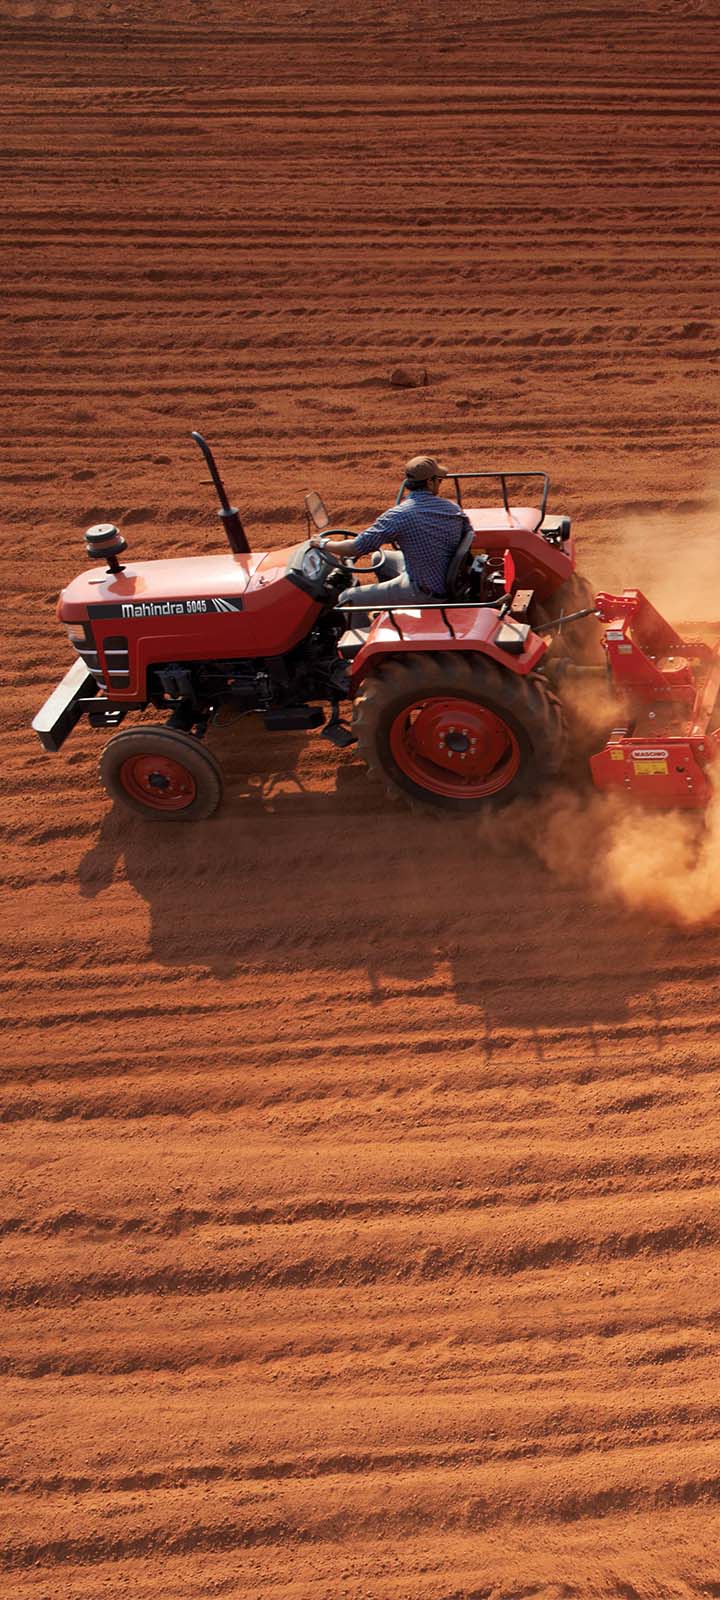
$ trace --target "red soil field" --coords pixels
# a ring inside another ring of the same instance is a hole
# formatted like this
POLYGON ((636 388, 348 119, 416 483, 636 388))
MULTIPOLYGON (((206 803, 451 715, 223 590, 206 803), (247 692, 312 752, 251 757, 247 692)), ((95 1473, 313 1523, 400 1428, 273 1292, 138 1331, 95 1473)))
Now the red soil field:
POLYGON ((718 491, 717 6, 661 0, 549 10, 535 1, 440 7, 168 0, 168 4, 0 3, 5 218, 2 263, 4 705, 1 1320, 3 1395, 0 1592, 10 1600, 269 1600, 549 1600, 720 1595, 720 1182, 717 1133, 720 864, 712 827, 611 823, 588 795, 559 793, 487 825, 417 819, 389 802, 350 749, 339 756, 316 738, 216 726, 210 737, 228 778, 224 808, 207 824, 159 828, 113 811, 95 779, 101 737, 81 730, 55 759, 43 754, 27 725, 70 659, 53 611, 59 587, 85 564, 81 531, 99 518, 118 521, 136 557, 218 549, 221 533, 190 427, 208 434, 256 548, 302 537, 302 493, 318 487, 339 523, 359 527, 393 499, 405 456, 431 448, 459 467, 547 466, 554 509, 574 516, 584 571, 601 586, 635 582, 720 618, 713 559, 718 491), (428 368, 427 387, 399 391, 387 379, 399 361, 428 368))

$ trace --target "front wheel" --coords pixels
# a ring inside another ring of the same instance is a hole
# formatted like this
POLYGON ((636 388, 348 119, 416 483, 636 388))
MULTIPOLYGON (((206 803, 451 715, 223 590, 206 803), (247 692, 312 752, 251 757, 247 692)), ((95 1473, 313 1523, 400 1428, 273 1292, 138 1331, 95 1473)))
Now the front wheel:
POLYGON ((496 808, 533 789, 559 769, 565 755, 565 731, 560 703, 540 676, 522 677, 486 659, 449 653, 395 657, 366 679, 354 706, 354 725, 361 753, 371 770, 380 771, 388 791, 427 807, 457 815, 496 808))
POLYGON ((100 762, 100 778, 108 794, 136 813, 160 820, 199 820, 209 817, 216 809, 222 796, 222 776, 220 767, 214 756, 192 735, 165 725, 123 730, 113 737, 103 751, 100 762))

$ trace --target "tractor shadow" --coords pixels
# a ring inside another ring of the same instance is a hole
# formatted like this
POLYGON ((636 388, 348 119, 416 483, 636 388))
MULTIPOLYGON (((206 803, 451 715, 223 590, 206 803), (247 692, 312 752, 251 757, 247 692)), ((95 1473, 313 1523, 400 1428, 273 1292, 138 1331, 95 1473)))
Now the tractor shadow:
POLYGON ((388 799, 352 750, 339 754, 330 747, 286 735, 267 738, 252 751, 219 751, 226 774, 226 797, 219 813, 204 824, 156 823, 113 809, 106 816, 96 843, 79 864, 79 889, 90 899, 110 891, 114 878, 123 876, 149 908, 149 958, 164 967, 252 983, 252 971, 311 971, 340 986, 344 973, 366 974, 372 998, 423 983, 446 1005, 470 1008, 486 1028, 516 1026, 526 1029, 616 1023, 639 998, 650 1012, 657 971, 678 958, 678 947, 694 935, 623 910, 614 900, 593 898, 589 886, 548 870, 532 846, 533 811, 528 801, 482 824, 475 818, 448 821, 416 816, 388 799))

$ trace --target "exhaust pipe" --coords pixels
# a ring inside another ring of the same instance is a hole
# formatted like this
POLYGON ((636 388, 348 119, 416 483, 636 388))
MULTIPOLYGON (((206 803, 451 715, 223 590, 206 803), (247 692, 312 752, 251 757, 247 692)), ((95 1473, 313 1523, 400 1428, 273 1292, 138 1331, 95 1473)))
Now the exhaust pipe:
POLYGON ((191 431, 191 436, 202 452, 207 464, 220 503, 221 509, 218 515, 223 522, 225 533, 231 549, 235 554, 250 553, 250 547, 237 508, 231 507, 211 450, 207 442, 199 432, 191 431))

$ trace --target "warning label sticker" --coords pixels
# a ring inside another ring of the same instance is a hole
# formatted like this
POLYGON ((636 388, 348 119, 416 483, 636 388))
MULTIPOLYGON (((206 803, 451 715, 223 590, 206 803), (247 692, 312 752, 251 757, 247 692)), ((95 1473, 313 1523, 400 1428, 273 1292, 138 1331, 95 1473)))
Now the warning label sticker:
POLYGON ((637 748, 632 750, 631 757, 635 774, 640 775, 667 774, 669 753, 666 749, 653 749, 637 748))

